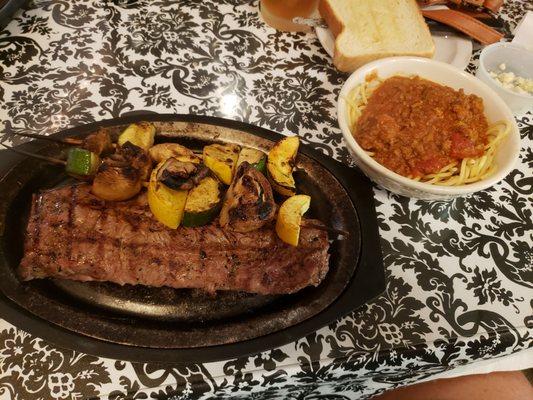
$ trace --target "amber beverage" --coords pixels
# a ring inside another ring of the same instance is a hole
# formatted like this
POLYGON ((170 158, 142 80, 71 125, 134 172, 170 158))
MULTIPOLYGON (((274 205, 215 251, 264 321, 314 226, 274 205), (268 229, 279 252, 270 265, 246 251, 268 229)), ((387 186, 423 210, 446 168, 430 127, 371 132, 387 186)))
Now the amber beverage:
POLYGON ((318 6, 318 0, 261 0, 260 4, 261 14, 266 23, 278 30, 285 31, 309 31, 311 28, 307 25, 297 24, 291 21, 296 17, 310 18, 318 6))

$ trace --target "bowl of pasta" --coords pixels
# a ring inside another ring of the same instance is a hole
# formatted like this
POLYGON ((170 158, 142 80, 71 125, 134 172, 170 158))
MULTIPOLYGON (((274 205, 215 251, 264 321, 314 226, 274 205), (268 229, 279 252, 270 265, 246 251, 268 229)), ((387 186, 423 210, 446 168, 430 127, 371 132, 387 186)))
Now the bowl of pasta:
POLYGON ((517 162, 520 145, 520 135, 511 110, 492 89, 475 77, 445 63, 417 57, 392 57, 368 63, 351 74, 341 90, 338 101, 338 117, 345 143, 359 168, 378 185, 394 193, 424 200, 445 200, 468 195, 496 184, 511 172, 517 162))

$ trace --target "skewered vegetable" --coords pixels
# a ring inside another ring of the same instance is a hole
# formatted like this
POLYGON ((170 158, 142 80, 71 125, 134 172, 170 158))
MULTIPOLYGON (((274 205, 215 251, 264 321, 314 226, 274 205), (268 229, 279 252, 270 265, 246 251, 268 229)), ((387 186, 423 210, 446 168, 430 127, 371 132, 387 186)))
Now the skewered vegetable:
POLYGON ((289 197, 280 207, 277 218, 276 225, 276 231, 279 238, 283 241, 293 246, 297 246, 299 241, 300 228, 302 216, 309 208, 311 199, 310 196, 304 195, 294 195, 296 196, 289 197))
POLYGON ((158 170, 163 165, 161 165, 152 171, 147 194, 148 204, 152 213, 157 220, 164 225, 172 229, 176 229, 181 223, 186 202, 188 191, 184 190, 173 190, 157 181, 158 170))
POLYGON ((123 146, 119 148, 115 154, 110 157, 120 157, 125 160, 126 163, 139 170, 140 174, 140 179, 144 181, 148 180, 152 169, 152 163, 148 152, 130 142, 126 142, 123 146))
POLYGON ((187 148, 179 144, 175 143, 164 143, 155 145, 149 149, 149 153, 151 157, 154 162, 159 163, 166 160, 171 157, 176 158, 181 161, 186 161, 194 163, 200 163, 202 162, 201 158, 197 156, 194 152, 187 148))
POLYGON ((76 147, 69 149, 67 158, 66 167, 66 172, 69 174, 74 175, 78 177, 86 177, 91 176, 95 174, 100 164, 100 160, 98 156, 94 153, 88 150, 76 147))
POLYGON ((266 165, 267 155, 262 151, 250 148, 245 147, 241 149, 237 163, 237 167, 245 161, 262 173, 266 173, 266 165))
POLYGON ((275 191, 285 196, 291 196, 296 193, 295 182, 292 174, 299 145, 299 138, 296 136, 291 136, 281 140, 273 146, 268 155, 267 168, 268 175, 275 191))
POLYGON ((240 150, 240 146, 232 144, 214 144, 203 147, 203 157, 205 165, 225 184, 230 185, 235 171, 240 150))
POLYGON ((108 130, 100 129, 98 131, 88 136, 83 140, 82 147, 98 155, 104 155, 110 153, 114 150, 110 135, 107 131, 108 130))
POLYGON ((109 160, 101 165, 92 183, 91 192, 98 197, 107 201, 121 201, 129 199, 133 197, 139 193, 142 187, 139 170, 131 166, 113 162, 109 160))
POLYGON ((120 135, 118 139, 118 143, 121 147, 128 141, 133 144, 146 150, 153 146, 155 134, 156 130, 154 125, 150 123, 146 122, 142 122, 129 125, 120 135))
POLYGON ((274 201, 272 189, 270 184, 263 174, 258 171, 245 161, 239 166, 234 179, 226 194, 223 206, 220 215, 220 225, 225 228, 240 232, 248 232, 259 228, 274 219, 276 205, 274 201))
POLYGON ((182 223, 183 226, 192 227, 202 226, 212 221, 217 215, 220 210, 222 202, 222 196, 221 183, 214 176, 207 176, 201 180, 199 184, 188 192, 182 223))
POLYGON ((176 158, 172 157, 162 162, 157 174, 157 180, 173 190, 189 190, 196 186, 204 178, 208 175, 209 171, 206 167, 200 164, 196 164, 189 162, 180 161, 176 158))

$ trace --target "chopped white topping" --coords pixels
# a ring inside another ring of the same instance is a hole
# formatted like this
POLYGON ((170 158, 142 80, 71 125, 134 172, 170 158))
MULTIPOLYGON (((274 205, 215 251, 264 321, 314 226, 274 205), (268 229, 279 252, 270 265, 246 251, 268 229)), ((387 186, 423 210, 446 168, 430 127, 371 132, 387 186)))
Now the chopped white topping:
POLYGON ((504 72, 507 67, 505 63, 503 63, 498 66, 499 71, 489 71, 489 75, 497 82, 503 87, 520 94, 533 94, 533 79, 531 79, 515 75, 512 71, 504 72))

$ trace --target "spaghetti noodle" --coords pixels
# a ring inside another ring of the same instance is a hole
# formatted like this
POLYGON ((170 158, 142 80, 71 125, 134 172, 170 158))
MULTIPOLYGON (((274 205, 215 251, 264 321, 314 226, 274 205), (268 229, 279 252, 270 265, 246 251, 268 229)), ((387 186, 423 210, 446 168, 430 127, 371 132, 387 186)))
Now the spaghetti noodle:
MULTIPOLYGON (((508 134, 511 128, 510 124, 506 121, 498 121, 488 126, 486 133, 486 143, 483 148, 480 155, 472 157, 457 157, 451 158, 449 163, 430 172, 428 171, 416 175, 410 174, 402 174, 409 178, 418 181, 431 184, 449 186, 454 186, 472 183, 484 179, 494 173, 496 169, 495 157, 497 148, 502 139, 508 134)), ((362 115, 365 108, 374 92, 384 81, 374 74, 368 77, 363 84, 357 86, 351 91, 346 99, 349 109, 348 115, 350 128, 355 138, 358 122, 362 115)), ((375 152, 366 151, 371 157, 376 158, 375 152)))

